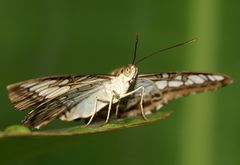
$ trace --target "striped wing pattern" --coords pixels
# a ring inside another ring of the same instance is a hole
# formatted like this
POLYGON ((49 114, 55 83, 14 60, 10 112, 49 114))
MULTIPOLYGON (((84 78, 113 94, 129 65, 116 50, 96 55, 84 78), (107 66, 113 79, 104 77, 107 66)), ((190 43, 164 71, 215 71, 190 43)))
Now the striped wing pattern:
POLYGON ((90 95, 103 87, 102 84, 105 82, 110 80, 112 76, 110 75, 86 75, 84 76, 59 76, 47 77, 25 81, 7 86, 9 93, 9 97, 15 108, 21 111, 26 109, 33 108, 33 110, 27 115, 23 121, 25 125, 31 128, 34 127, 38 128, 48 123, 54 119, 62 116, 73 107, 82 100, 86 98, 90 95))
MULTIPOLYGON (((194 94, 208 91, 215 90, 231 83, 232 83, 232 79, 226 75, 220 74, 207 73, 181 72, 170 72, 168 73, 163 73, 147 74, 139 75, 136 83, 135 88, 140 86, 144 86, 145 90, 144 98, 143 103, 144 110, 146 115, 150 114, 159 109, 165 104, 177 98, 194 94)), ((136 93, 130 97, 127 101, 127 103, 125 103, 120 106, 119 115, 120 118, 126 118, 141 115, 140 106, 139 108, 140 98, 140 93, 136 93)))
MULTIPOLYGON (((36 79, 26 81, 10 85, 7 88, 9 92, 9 97, 14 106, 21 111, 30 108, 34 109, 27 115, 23 121, 25 125, 31 128, 39 128, 53 120, 53 119, 60 118, 70 111, 80 102, 92 94, 103 88, 103 83, 110 81, 113 75, 87 75, 83 76, 61 76, 47 77, 36 79)), ((138 75, 133 89, 137 89, 138 87, 143 86, 145 90, 143 103, 144 109, 146 115, 150 114, 159 109, 165 104, 179 97, 186 96, 191 94, 213 90, 217 89, 231 83, 232 79, 226 75, 220 74, 204 73, 182 72, 170 72, 168 73, 158 73, 138 75)), ((140 106, 140 92, 137 92, 128 98, 121 101, 118 118, 126 118, 134 116, 141 115, 140 106)), ((99 112, 104 114, 104 110, 99 112)))

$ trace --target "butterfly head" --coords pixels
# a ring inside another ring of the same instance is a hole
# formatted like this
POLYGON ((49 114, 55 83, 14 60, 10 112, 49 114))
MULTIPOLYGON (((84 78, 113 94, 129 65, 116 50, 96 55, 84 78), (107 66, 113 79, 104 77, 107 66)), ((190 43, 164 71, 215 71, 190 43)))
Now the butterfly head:
POLYGON ((138 72, 138 68, 134 65, 132 64, 130 64, 126 66, 116 70, 112 72, 113 75, 120 76, 122 77, 124 81, 127 81, 131 83, 135 80, 136 77, 138 72))

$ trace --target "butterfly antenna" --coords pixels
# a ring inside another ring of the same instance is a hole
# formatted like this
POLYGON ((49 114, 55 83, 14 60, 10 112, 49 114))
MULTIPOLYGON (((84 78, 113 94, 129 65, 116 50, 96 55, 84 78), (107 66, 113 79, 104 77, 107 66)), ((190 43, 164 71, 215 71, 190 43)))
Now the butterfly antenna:
POLYGON ((134 56, 132 62, 132 64, 135 64, 135 62, 137 54, 137 50, 139 39, 139 35, 137 32, 136 37, 134 51, 134 56))
POLYGON ((155 55, 161 52, 171 49, 181 46, 188 44, 189 44, 196 41, 196 39, 192 39, 190 40, 178 43, 169 47, 162 49, 156 51, 142 58, 135 62, 137 63, 134 64, 137 64, 147 59, 147 58, 151 58, 150 57, 155 55))

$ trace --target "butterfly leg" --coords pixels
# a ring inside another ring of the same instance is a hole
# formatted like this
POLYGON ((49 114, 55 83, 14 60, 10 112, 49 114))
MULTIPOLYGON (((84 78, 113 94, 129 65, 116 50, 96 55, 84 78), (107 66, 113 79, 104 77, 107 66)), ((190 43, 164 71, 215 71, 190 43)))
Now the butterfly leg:
POLYGON ((98 99, 100 98, 96 97, 95 106, 93 107, 95 107, 93 112, 88 122, 84 127, 88 126, 92 121, 94 116, 95 116, 95 115, 97 111, 97 105, 98 101, 101 102, 110 102, 102 99, 98 99))
POLYGON ((112 105, 112 104, 114 97, 114 93, 112 92, 111 100, 109 102, 108 110, 107 117, 105 123, 109 123, 108 122, 110 116, 110 113, 112 105))
POLYGON ((142 117, 145 119, 143 120, 148 120, 148 119, 145 114, 143 107, 143 103, 144 91, 144 87, 140 87, 141 90, 142 88, 141 98, 140 102, 140 106, 142 114, 142 117))
POLYGON ((145 114, 143 107, 143 103, 144 91, 144 87, 142 86, 134 90, 123 95, 121 98, 123 98, 133 94, 134 93, 139 92, 137 91, 141 91, 141 95, 140 106, 142 114, 142 117, 146 120, 148 120, 145 114))
POLYGON ((105 122, 105 123, 109 123, 108 122, 110 116, 110 112, 111 110, 112 104, 114 97, 118 97, 117 96, 113 90, 110 102, 109 100, 107 100, 101 99, 97 97, 96 98, 95 107, 90 119, 89 120, 87 124, 86 123, 85 128, 87 126, 92 122, 93 118, 95 115, 97 111, 97 103, 100 102, 108 102, 109 104, 108 109, 107 118, 105 122))
POLYGON ((119 101, 116 106, 115 116, 118 117, 118 113, 120 104, 120 101, 119 101))
POLYGON ((98 98, 96 98, 95 107, 92 115, 91 116, 91 117, 88 122, 88 123, 83 126, 86 127, 92 122, 92 121, 97 109, 97 106, 98 98))
POLYGON ((114 90, 110 93, 112 93, 110 102, 109 103, 108 111, 107 118, 105 122, 105 123, 109 123, 108 122, 110 115, 110 113, 113 101, 114 98, 118 99, 119 100, 119 101, 116 108, 116 113, 115 111, 117 117, 119 105, 120 104, 120 100, 119 99, 120 99, 120 95, 115 91, 114 90))

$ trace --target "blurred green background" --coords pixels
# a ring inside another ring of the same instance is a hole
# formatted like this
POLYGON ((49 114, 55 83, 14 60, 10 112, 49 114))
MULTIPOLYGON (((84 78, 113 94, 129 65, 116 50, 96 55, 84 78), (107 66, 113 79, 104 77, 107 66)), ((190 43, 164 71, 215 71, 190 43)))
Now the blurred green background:
MULTIPOLYGON (((131 62, 136 31, 140 33, 139 58, 150 53, 155 50, 169 46, 175 43, 197 37, 198 41, 192 44, 168 51, 147 60, 138 65, 141 73, 148 72, 175 71, 195 71, 222 72, 230 75, 234 78, 235 83, 218 91, 206 93, 180 99, 163 108, 176 111, 171 117, 163 121, 144 126, 111 132, 70 137, 37 137, 0 139, 0 164, 95 164, 124 164, 209 165, 240 164, 240 120, 239 101, 240 60, 239 51, 240 35, 239 8, 240 2, 236 0, 227 1, 213 0, 186 0, 180 1, 138 0, 123 0, 119 1, 107 0, 72 1, 56 0, 44 0, 40 1, 24 0, 0 0, 0 73, 1 77, 0 88, 0 131, 12 124, 18 124, 27 112, 16 112, 8 100, 5 87, 8 84, 32 78, 49 75, 68 74, 107 73, 116 68, 131 62)), ((49 129, 52 125, 63 124, 57 121, 50 124, 49 129)), ((67 127, 70 123, 63 125, 67 127)))

